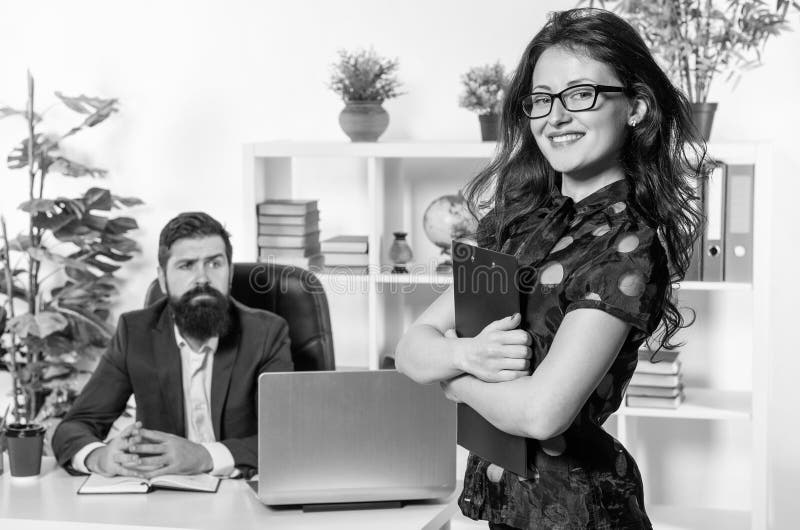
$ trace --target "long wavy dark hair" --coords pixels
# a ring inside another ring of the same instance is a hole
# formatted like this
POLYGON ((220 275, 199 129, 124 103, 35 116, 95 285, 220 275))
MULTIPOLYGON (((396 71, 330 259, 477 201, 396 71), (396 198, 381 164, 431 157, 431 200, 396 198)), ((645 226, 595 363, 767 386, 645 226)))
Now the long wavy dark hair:
POLYGON ((529 119, 521 110, 520 100, 530 92, 533 71, 538 59, 546 49, 557 46, 578 52, 608 65, 621 81, 629 98, 641 98, 648 106, 642 122, 630 129, 621 152, 621 164, 632 191, 631 206, 656 230, 670 260, 670 283, 665 290, 661 323, 656 334, 659 347, 672 348, 671 339, 680 328, 690 326, 694 319, 687 323, 672 299, 673 283, 683 279, 690 262, 693 244, 698 237, 703 220, 697 191, 713 163, 707 158, 705 143, 692 123, 690 105, 684 94, 674 86, 653 58, 644 42, 633 27, 609 11, 591 7, 552 13, 548 21, 528 45, 510 82, 503 105, 497 155, 466 187, 466 196, 474 211, 494 207, 494 221, 491 225, 492 234, 478 234, 479 239, 492 240, 498 248, 509 235, 512 227, 542 205, 554 187, 560 184, 560 177, 540 151, 530 130, 529 119))

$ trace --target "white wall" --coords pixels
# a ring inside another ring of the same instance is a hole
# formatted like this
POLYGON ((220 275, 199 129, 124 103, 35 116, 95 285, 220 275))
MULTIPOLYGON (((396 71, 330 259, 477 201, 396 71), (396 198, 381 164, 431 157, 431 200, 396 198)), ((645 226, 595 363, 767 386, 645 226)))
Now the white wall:
MULTIPOLYGON (((121 113, 74 144, 89 149, 89 160, 112 170, 107 184, 117 193, 141 196, 148 204, 134 213, 143 228, 135 234, 145 247, 142 256, 125 272, 129 280, 119 311, 138 307, 155 266, 155 242, 162 224, 179 210, 202 209, 223 220, 234 235, 234 245, 246 245, 235 237, 241 230, 241 143, 275 138, 344 140, 336 119, 342 103, 324 85, 337 48, 372 44, 383 55, 398 56, 407 94, 386 104, 392 120, 384 139, 477 140, 477 118, 457 106, 459 75, 471 66, 500 59, 510 67, 549 10, 572 7, 573 2, 499 0, 491 3, 475 0, 379 2, 368 0, 286 2, 268 1, 25 1, 1 0, 0 5, 0 104, 22 105, 25 93, 25 69, 29 67, 37 78, 41 100, 51 104, 53 90, 121 98, 121 113)), ((725 85, 716 86, 711 97, 720 103, 713 136, 714 141, 771 140, 775 145, 773 295, 771 433, 773 455, 775 528, 789 528, 800 513, 791 491, 800 466, 794 447, 800 432, 794 389, 800 365, 794 334, 796 309, 800 209, 794 203, 800 189, 800 152, 796 147, 800 103, 794 87, 800 86, 800 31, 771 41, 765 56, 766 66, 746 74, 735 91, 725 85)), ((0 210, 19 221, 13 211, 25 186, 23 175, 0 168, 0 210)), ((0 121, 0 154, 4 154, 24 135, 20 122, 0 121)), ((88 186, 85 182, 71 182, 65 187, 88 186)))

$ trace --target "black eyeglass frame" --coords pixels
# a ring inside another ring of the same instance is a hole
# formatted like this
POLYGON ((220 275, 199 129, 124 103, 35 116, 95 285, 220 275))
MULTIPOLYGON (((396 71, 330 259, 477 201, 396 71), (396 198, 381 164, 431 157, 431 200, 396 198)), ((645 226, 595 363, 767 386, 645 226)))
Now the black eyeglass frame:
POLYGON ((519 102, 524 115, 530 119, 539 119, 548 116, 552 111, 553 105, 556 99, 560 100, 564 109, 570 112, 582 112, 592 110, 596 104, 598 96, 601 92, 612 93, 623 93, 627 90, 623 87, 617 87, 605 85, 593 84, 578 84, 566 88, 558 93, 551 93, 539 91, 531 93, 521 98, 519 102), (563 94, 581 87, 590 87, 594 89, 594 98, 590 106, 584 109, 576 110, 569 109, 563 98, 563 94), (542 115, 534 117, 530 116, 525 110, 524 101, 535 95, 545 95, 550 97, 550 107, 546 113, 542 115))

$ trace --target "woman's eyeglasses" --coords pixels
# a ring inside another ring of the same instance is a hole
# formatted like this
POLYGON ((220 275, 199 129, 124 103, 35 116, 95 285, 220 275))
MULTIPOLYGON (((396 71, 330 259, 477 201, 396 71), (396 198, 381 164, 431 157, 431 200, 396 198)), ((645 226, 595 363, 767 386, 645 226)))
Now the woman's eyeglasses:
POLYGON ((580 84, 568 88, 558 93, 536 92, 528 95, 521 99, 522 110, 528 118, 533 119, 545 117, 551 112, 554 100, 559 99, 565 109, 571 112, 578 112, 590 110, 595 106, 598 94, 602 92, 624 92, 625 88, 602 85, 590 84, 580 84))

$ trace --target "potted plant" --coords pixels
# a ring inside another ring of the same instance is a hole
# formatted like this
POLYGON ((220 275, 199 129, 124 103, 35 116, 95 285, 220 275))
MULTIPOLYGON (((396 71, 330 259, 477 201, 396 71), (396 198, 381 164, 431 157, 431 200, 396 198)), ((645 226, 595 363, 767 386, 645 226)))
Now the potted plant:
POLYGON ((461 78, 464 89, 459 100, 460 106, 477 113, 481 129, 481 136, 483 141, 496 141, 498 132, 499 120, 504 93, 508 80, 503 65, 499 62, 471 68, 461 78))
POLYGON ((92 187, 78 197, 46 197, 45 184, 56 176, 103 178, 107 171, 78 162, 67 153, 62 141, 103 122, 118 110, 118 100, 54 94, 67 108, 81 115, 81 121, 64 134, 45 134, 38 131, 44 116, 34 110, 34 80, 28 73, 28 96, 25 110, 0 107, 0 118, 15 117, 25 119, 27 136, 8 156, 8 168, 25 171, 28 182, 28 194, 18 208, 28 215, 25 232, 14 237, 10 234, 4 217, 0 220, 0 366, 11 372, 13 388, 10 424, 7 428, 12 474, 15 474, 15 454, 22 460, 17 463, 25 469, 23 474, 38 474, 38 460, 24 442, 41 445, 42 424, 66 410, 75 394, 75 374, 93 369, 92 363, 108 344, 113 331, 108 322, 109 309, 119 289, 113 274, 138 251, 138 244, 125 234, 138 226, 133 217, 111 216, 112 209, 142 204, 139 199, 114 196, 106 188, 92 187), (36 462, 35 473, 29 466, 36 462))
POLYGON ((398 89, 401 85, 396 76, 399 63, 397 59, 388 59, 380 56, 372 49, 366 50, 360 49, 353 52, 338 50, 339 60, 332 65, 332 71, 328 87, 342 97, 346 107, 340 112, 339 123, 345 133, 354 141, 375 142, 389 125, 389 115, 382 106, 383 101, 401 95, 398 89))
POLYGON ((680 85, 692 104, 696 126, 708 141, 717 103, 708 101, 709 90, 714 80, 722 77, 730 81, 737 81, 742 71, 762 65, 762 53, 769 38, 789 29, 787 18, 789 9, 800 10, 800 4, 787 0, 776 0, 775 8, 762 1, 743 0, 599 0, 601 7, 610 7, 637 29, 657 59, 676 83, 680 85))

